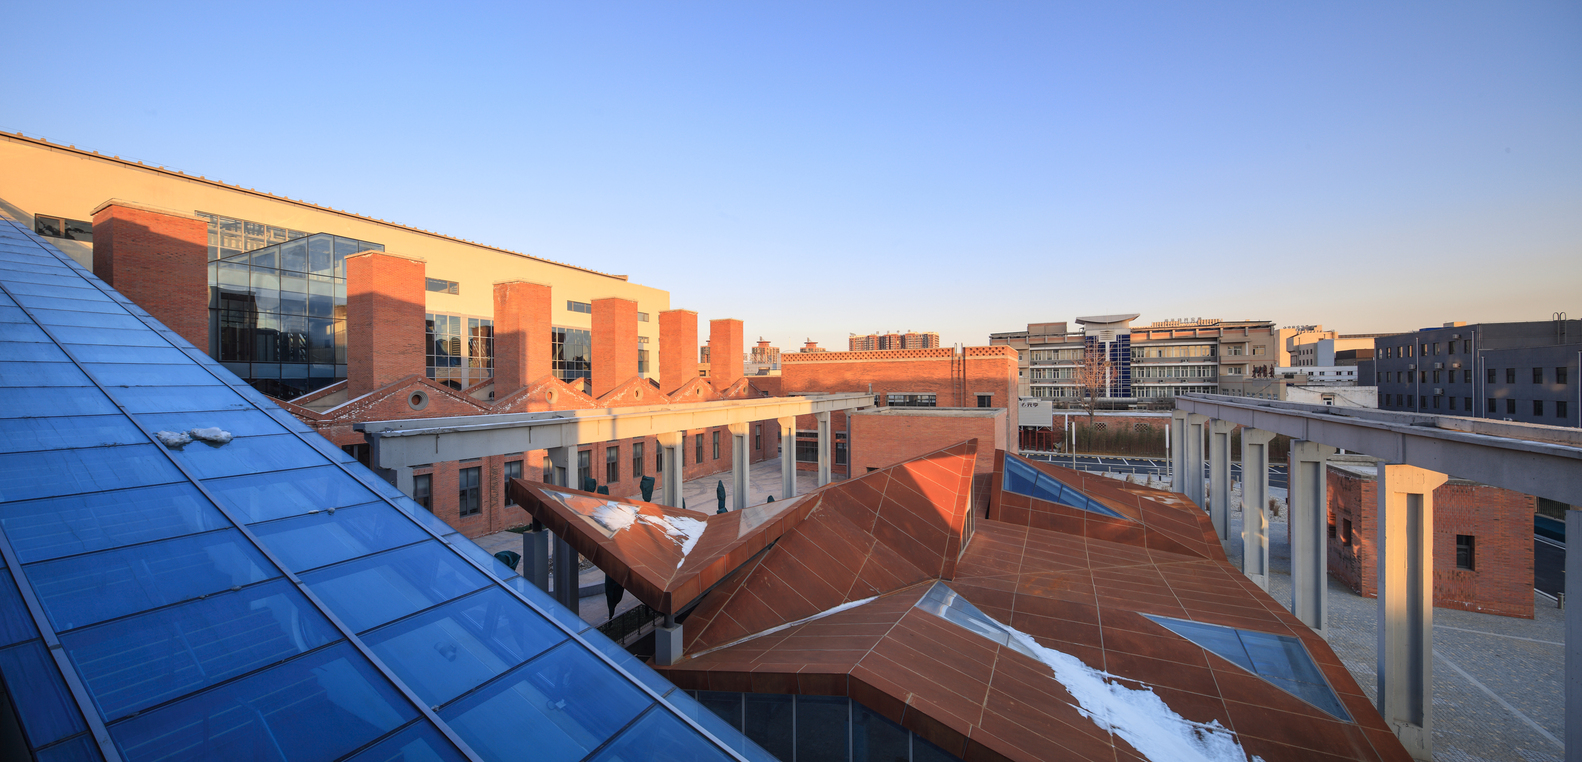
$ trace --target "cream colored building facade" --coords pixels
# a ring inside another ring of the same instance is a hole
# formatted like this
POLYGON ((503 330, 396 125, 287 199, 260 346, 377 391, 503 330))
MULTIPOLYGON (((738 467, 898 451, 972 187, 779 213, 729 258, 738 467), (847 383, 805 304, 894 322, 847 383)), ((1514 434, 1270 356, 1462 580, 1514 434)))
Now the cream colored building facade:
MULTIPOLYGON (((25 224, 35 225, 39 216, 91 223, 93 209, 112 198, 183 213, 222 217, 251 224, 236 242, 210 224, 211 260, 219 243, 239 243, 226 251, 254 249, 286 240, 280 235, 327 233, 382 245, 387 252, 423 259, 428 278, 455 283, 456 287, 426 291, 426 311, 468 318, 493 319, 493 283, 519 279, 553 287, 553 326, 591 332, 592 317, 586 306, 596 299, 616 296, 638 304, 640 347, 648 351, 650 375, 656 373, 660 340, 659 313, 671 308, 669 292, 629 281, 627 277, 502 249, 438 233, 132 161, 15 135, 0 134, 0 211, 25 224), (260 235, 249 236, 255 226, 260 235)), ((93 264, 91 243, 52 236, 51 242, 91 270, 93 264)))

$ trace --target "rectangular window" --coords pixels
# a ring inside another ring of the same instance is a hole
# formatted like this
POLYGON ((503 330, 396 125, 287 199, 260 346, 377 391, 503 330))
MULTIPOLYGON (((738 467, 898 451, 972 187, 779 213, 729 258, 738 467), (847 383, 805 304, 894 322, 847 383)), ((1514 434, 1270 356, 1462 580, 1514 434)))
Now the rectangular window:
POLYGON ((432 476, 428 474, 414 475, 413 500, 432 513, 432 476))
POLYGON ((73 240, 92 243, 93 226, 91 222, 39 215, 35 215, 35 234, 42 236, 60 238, 67 240, 73 240))
POLYGON ((1540 417, 1544 414, 1543 409, 1544 404, 1542 400, 1533 400, 1532 404, 1533 412, 1533 416, 1540 417))
POLYGON ((1456 535, 1456 569, 1475 570, 1475 537, 1470 535, 1456 535))
POLYGON ((702 433, 695 434, 695 462, 701 464, 704 459, 704 437, 702 433))
POLYGON ((1513 398, 1506 400, 1506 413, 1510 415, 1516 414, 1517 401, 1513 398))
POLYGON ((763 448, 762 439, 762 424, 755 424, 754 429, 754 449, 761 452, 763 448))
POLYGON ((425 317, 425 340, 426 372, 428 378, 457 390, 465 389, 492 376, 493 350, 493 328, 491 319, 429 312, 425 317))
POLYGON ((816 463, 818 452, 817 431, 798 431, 796 435, 795 454, 797 463, 816 463))
POLYGON ((503 468, 503 501, 506 506, 516 505, 510 493, 510 483, 512 479, 518 479, 522 478, 523 466, 523 461, 518 460, 506 462, 503 468))
POLYGON ((907 394, 887 393, 886 398, 886 405, 894 407, 936 407, 936 394, 907 394))
POLYGON ((633 441, 632 448, 632 475, 634 480, 639 480, 644 476, 645 458, 645 441, 633 441))
POLYGON ((1470 413, 1474 411, 1471 397, 1464 397, 1464 410, 1470 413))
POLYGON ((1436 369, 1433 373, 1433 383, 1440 383, 1442 371, 1436 369))
POLYGON ((712 432, 712 456, 716 461, 720 456, 720 432, 716 430, 712 432))
POLYGON ((587 486, 587 482, 592 479, 591 466, 591 450, 578 450, 577 477, 577 481, 575 485, 570 485, 577 489, 582 490, 587 486))
POLYGON ((1506 368, 1506 384, 1512 384, 1516 383, 1516 368, 1506 368))
POLYGON ((978 408, 992 408, 992 394, 978 394, 976 396, 978 408))
POLYGON ((1555 383, 1557 384, 1564 385, 1568 383, 1567 367, 1555 367, 1555 383))
POLYGON ((592 310, 591 303, 587 303, 568 300, 566 309, 571 312, 584 313, 591 314, 592 310))
POLYGON ((426 290, 430 292, 443 293, 454 295, 459 295, 459 283, 457 282, 433 278, 425 278, 425 282, 426 290))
POLYGON ((1472 373, 1472 369, 1467 369, 1463 371, 1463 382, 1469 384, 1473 382, 1472 373))
POLYGON ((1555 403, 1555 417, 1565 419, 1563 418, 1568 418, 1568 405, 1567 401, 1562 400, 1555 403))
POLYGON ((366 467, 370 467, 369 460, 369 445, 365 443, 358 443, 360 444, 344 445, 341 449, 360 463, 366 467))
POLYGON ((1497 413, 1497 403, 1495 398, 1487 398, 1487 413, 1497 413))
POLYGON ((1440 408, 1441 395, 1433 395, 1432 402, 1432 406, 1435 410, 1440 408))
POLYGON ((1532 369, 1533 373, 1533 384, 1544 384, 1544 369, 1541 367, 1535 367, 1532 369))
POLYGON ((459 469, 458 477, 459 516, 466 516, 475 515, 481 513, 480 479, 481 467, 476 467, 459 469))
POLYGON ((1448 400, 1448 410, 1456 410, 1456 398, 1452 396, 1447 398, 1448 400))
POLYGON ((639 322, 650 322, 650 317, 649 313, 645 312, 637 312, 639 322))
POLYGON ((1351 546, 1353 541, 1352 527, 1352 523, 1350 519, 1342 519, 1342 543, 1346 546, 1351 546))
POLYGON ((833 461, 834 465, 842 466, 847 465, 847 434, 844 432, 834 432, 833 437, 833 448, 834 446, 833 461))
MULTIPOLYGON (((664 470, 664 450, 663 446, 656 447, 656 463, 655 474, 662 474, 664 470)), ((682 450, 684 454, 684 447, 678 449, 682 450)))
POLYGON ((1440 354, 1441 346, 1439 342, 1433 342, 1433 354, 1437 356, 1440 354))
POLYGON ((552 370, 558 379, 579 388, 578 379, 591 379, 591 331, 582 329, 556 327, 552 329, 551 348, 551 356, 552 370))
POLYGON ((619 472, 619 446, 611 446, 606 448, 606 465, 605 475, 607 484, 613 484, 620 481, 619 472))
POLYGON ((1492 384, 1497 382, 1497 369, 1486 369, 1486 383, 1492 384))

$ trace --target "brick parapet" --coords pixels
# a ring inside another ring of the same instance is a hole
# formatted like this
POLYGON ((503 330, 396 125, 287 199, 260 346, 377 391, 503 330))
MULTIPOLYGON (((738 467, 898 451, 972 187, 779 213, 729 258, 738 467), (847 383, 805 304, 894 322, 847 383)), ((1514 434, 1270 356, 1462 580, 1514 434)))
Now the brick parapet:
POLYGON ((709 379, 720 389, 724 389, 743 377, 743 358, 744 354, 743 322, 737 319, 717 319, 710 321, 709 352, 710 358, 709 379))
POLYGON ((593 299, 591 341, 592 365, 591 376, 592 396, 598 399, 638 375, 638 306, 636 301, 614 297, 593 299))
POLYGON ((207 221, 195 216, 112 200, 99 206, 94 213, 93 272, 200 350, 209 351, 208 268, 207 221))
POLYGON ((671 392, 692 379, 697 378, 698 350, 698 331, 697 314, 689 310, 668 310, 660 313, 659 382, 662 391, 671 392))
POLYGON ((425 311, 425 265, 422 261, 378 252, 364 252, 346 258, 347 288, 347 379, 349 397, 359 397, 412 374, 423 374, 425 369, 424 334, 410 327, 423 325, 425 311))

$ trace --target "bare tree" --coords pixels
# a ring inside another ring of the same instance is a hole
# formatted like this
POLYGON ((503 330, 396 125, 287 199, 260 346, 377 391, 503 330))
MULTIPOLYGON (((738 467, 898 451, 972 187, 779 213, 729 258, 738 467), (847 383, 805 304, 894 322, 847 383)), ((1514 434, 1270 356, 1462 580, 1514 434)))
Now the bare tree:
POLYGON ((1097 343, 1086 346, 1079 366, 1075 370, 1075 379, 1080 397, 1079 405, 1088 415, 1088 444, 1090 451, 1094 428, 1094 418, 1100 398, 1110 395, 1110 387, 1117 381, 1114 364, 1110 358, 1104 345, 1097 343))

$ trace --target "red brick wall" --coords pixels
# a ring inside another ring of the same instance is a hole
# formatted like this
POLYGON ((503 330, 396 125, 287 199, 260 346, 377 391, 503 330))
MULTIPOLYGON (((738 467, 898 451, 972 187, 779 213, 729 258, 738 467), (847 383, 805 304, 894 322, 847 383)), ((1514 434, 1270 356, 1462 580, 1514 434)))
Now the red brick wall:
POLYGON ((209 330, 207 252, 207 222, 200 218, 161 212, 136 206, 109 204, 94 213, 93 270, 96 275, 202 351, 209 352, 209 330))
POLYGON ((716 388, 723 390, 743 376, 743 324, 741 320, 733 319, 710 320, 709 355, 709 379, 716 388))
POLYGON ((529 384, 551 373, 551 286, 521 281, 494 284, 494 338, 495 399, 502 399, 529 384))
POLYGON ((697 314, 689 310, 669 310, 660 313, 659 381, 663 392, 669 393, 697 376, 698 354, 698 337, 697 314))
POLYGON ((592 363, 592 396, 597 399, 638 374, 638 311, 636 301, 617 298, 601 298, 593 300, 591 341, 592 363))
MULTIPOLYGON (((1531 496, 1490 486, 1457 481, 1442 485, 1433 492, 1434 532, 1434 606, 1524 618, 1533 617, 1533 560, 1532 521, 1536 500, 1531 496), (1472 535, 1476 542, 1475 570, 1456 569, 1456 535, 1472 535)), ((1331 468, 1327 479, 1330 521, 1335 527, 1335 536, 1329 539, 1329 573, 1363 596, 1377 596, 1377 521, 1377 483, 1374 479, 1331 468), (1344 545, 1344 520, 1352 521, 1352 545, 1344 545)))
POLYGON ((946 448, 969 439, 978 439, 978 457, 974 469, 977 474, 993 473, 993 451, 1005 449, 1005 430, 1003 417, 1010 412, 1001 410, 996 417, 966 417, 862 413, 850 415, 850 464, 852 473, 859 475, 946 448))
POLYGON ((347 286, 347 326, 348 382, 350 396, 355 398, 407 376, 425 373, 423 320, 425 313, 425 264, 420 261, 377 252, 367 252, 346 258, 347 286))

